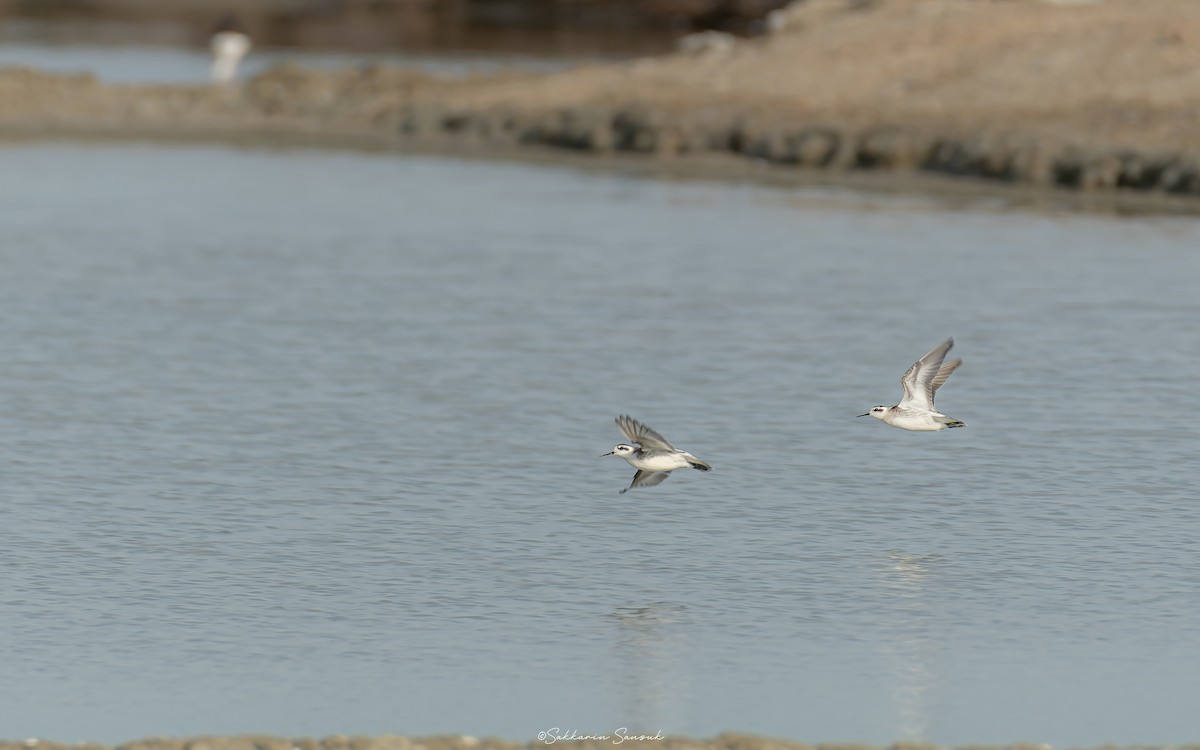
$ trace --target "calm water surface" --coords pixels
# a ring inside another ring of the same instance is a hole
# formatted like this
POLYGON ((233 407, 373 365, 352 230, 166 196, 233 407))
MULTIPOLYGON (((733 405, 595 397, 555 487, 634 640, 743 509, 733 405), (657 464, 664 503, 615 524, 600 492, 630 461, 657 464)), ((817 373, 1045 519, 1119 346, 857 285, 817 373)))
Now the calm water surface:
MULTIPOLYGON (((60 74, 90 73, 105 82, 120 84, 206 84, 210 81, 211 54, 207 50, 161 46, 135 45, 121 46, 90 44, 55 45, 5 40, 0 35, 0 67, 27 67, 60 74)), ((263 72, 276 65, 289 62, 315 68, 343 68, 379 64, 409 67, 446 75, 460 75, 509 69, 548 71, 566 68, 593 58, 584 57, 555 59, 521 56, 498 57, 494 54, 474 56, 466 54, 420 55, 414 54, 362 54, 272 49, 254 49, 239 68, 238 78, 243 80, 263 72)))
POLYGON ((944 209, 929 201, 727 184, 679 183, 545 168, 378 155, 166 147, 44 145, 0 149, 0 374, 0 439, 4 496, 0 508, 0 706, 5 736, 112 741, 154 734, 456 732, 527 739, 550 727, 595 734, 621 728, 707 735, 731 729, 817 740, 1175 744, 1200 739, 1200 499, 1195 418, 1200 357, 1200 227, 1193 221, 944 209), (854 415, 899 398, 898 377, 915 358, 949 334, 966 362, 939 394, 939 407, 970 427, 934 434, 902 432, 854 415), (660 487, 618 495, 633 472, 622 460, 597 458, 621 438, 611 420, 628 411, 716 467, 714 473, 678 472, 660 487))

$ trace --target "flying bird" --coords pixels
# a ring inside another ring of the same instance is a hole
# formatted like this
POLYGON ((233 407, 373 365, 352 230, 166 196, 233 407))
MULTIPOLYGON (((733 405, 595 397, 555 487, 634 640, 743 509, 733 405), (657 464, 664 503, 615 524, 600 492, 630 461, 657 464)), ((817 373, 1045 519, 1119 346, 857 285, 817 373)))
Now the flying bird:
POLYGON ((937 411, 934 406, 935 393, 962 363, 961 358, 943 363, 944 358, 955 342, 950 338, 929 351, 910 367, 903 375, 901 381, 904 396, 899 403, 893 406, 875 406, 868 412, 857 416, 871 416, 897 428, 914 431, 935 431, 966 426, 964 422, 949 417, 937 411))
POLYGON ((703 471, 712 470, 710 465, 687 452, 674 448, 660 433, 630 417, 622 415, 616 418, 616 424, 629 442, 635 445, 620 443, 602 457, 617 454, 638 470, 635 474, 631 483, 622 493, 634 488, 654 486, 664 481, 674 469, 689 467, 703 471))

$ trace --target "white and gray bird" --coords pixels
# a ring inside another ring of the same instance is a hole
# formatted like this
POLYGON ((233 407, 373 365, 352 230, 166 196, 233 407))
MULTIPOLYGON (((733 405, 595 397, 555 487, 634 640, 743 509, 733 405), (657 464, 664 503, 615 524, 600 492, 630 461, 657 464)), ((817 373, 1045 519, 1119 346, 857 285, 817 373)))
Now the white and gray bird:
POLYGON ((896 406, 876 406, 866 413, 857 416, 872 416, 891 426, 911 431, 935 431, 966 426, 964 422, 949 417, 937 411, 934 406, 935 393, 962 363, 961 358, 943 363, 944 358, 954 343, 952 337, 932 349, 911 366, 903 375, 901 381, 904 396, 896 406))
POLYGON ((612 451, 601 456, 617 455, 623 458, 637 470, 630 485, 621 494, 632 488, 654 486, 665 480, 672 470, 689 467, 707 472, 713 467, 688 452, 676 449, 656 431, 628 416, 623 415, 616 418, 616 424, 624 435, 633 445, 623 443, 615 446, 612 451))

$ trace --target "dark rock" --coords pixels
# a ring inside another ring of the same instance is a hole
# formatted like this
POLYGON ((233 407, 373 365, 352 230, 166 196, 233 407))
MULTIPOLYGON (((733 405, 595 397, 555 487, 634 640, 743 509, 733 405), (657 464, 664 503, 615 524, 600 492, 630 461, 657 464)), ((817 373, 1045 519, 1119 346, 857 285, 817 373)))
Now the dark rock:
POLYGON ((938 140, 913 154, 919 155, 924 169, 961 176, 972 176, 1003 180, 1014 180, 1022 168, 1018 163, 1019 148, 1001 138, 988 135, 981 135, 970 138, 938 140))
POLYGON ((656 131, 650 142, 652 153, 660 157, 670 157, 678 155, 685 151, 685 139, 678 126, 663 126, 656 131))
POLYGON ((722 133, 716 132, 706 125, 694 122, 684 122, 676 131, 678 135, 680 153, 695 153, 716 150, 722 142, 728 143, 728 132, 722 133))
POLYGON ((780 129, 770 129, 756 133, 748 132, 743 135, 742 145, 742 152, 751 157, 779 163, 797 163, 793 141, 787 131, 780 129))
POLYGON ((439 129, 445 132, 453 134, 465 131, 471 126, 474 120, 474 114, 469 112, 450 112, 442 115, 439 124, 439 129))
POLYGON ((1009 178, 1014 181, 1034 185, 1049 186, 1055 183, 1054 161, 1047 149, 1035 141, 1024 141, 1011 146, 1008 157, 1009 165, 1009 178))
POLYGON ((961 176, 985 176, 995 178, 1008 178, 1011 173, 1011 160, 1007 151, 999 144, 982 136, 968 139, 941 139, 933 142, 927 150, 922 163, 924 169, 961 176))
POLYGON ((755 158, 764 158, 766 130, 755 120, 743 119, 736 123, 731 134, 729 147, 731 151, 755 158))
POLYGON ((459 137, 484 142, 498 143, 505 141, 504 120, 491 111, 473 111, 462 114, 463 120, 456 129, 448 132, 459 137))
POLYGON ((847 129, 840 129, 838 137, 836 147, 826 164, 827 168, 835 170, 848 170, 853 168, 857 162, 859 137, 852 131, 847 129))
POLYGON ((1159 189, 1169 193, 1184 194, 1200 191, 1200 170, 1195 159, 1185 156, 1180 156, 1169 160, 1165 163, 1156 186, 1159 189))
POLYGON ((1120 156, 1122 165, 1118 183, 1119 187, 1141 190, 1150 190, 1157 186, 1168 161, 1161 157, 1131 152, 1125 152, 1120 156))
POLYGON ((985 138, 975 144, 975 173, 980 176, 998 180, 1013 181, 1013 155, 1010 145, 1002 140, 985 138))
POLYGON ((926 162, 932 147, 928 140, 911 131, 894 128, 880 128, 864 132, 858 140, 855 161, 856 166, 863 168, 874 168, 898 170, 907 169, 914 169, 926 162))
POLYGON ((614 118, 612 124, 614 135, 614 145, 617 150, 647 153, 654 153, 660 151, 661 131, 665 124, 665 118, 660 112, 642 107, 632 107, 619 111, 614 118))
POLYGON ((441 106, 434 104, 415 104, 407 107, 400 113, 400 131, 406 134, 418 136, 426 136, 440 132, 446 114, 441 106))
POLYGON ((685 150, 698 152, 709 151, 728 151, 735 131, 735 125, 728 117, 711 115, 694 118, 686 122, 680 130, 685 150))
POLYGON ((964 148, 959 141, 951 139, 938 139, 933 145, 923 166, 927 171, 942 172, 953 174, 962 174, 967 162, 964 148))
POLYGON ((1053 160, 1053 184, 1063 187, 1078 188, 1083 176, 1085 160, 1084 156, 1076 150, 1067 150, 1055 156, 1053 160))
POLYGON ((614 116, 607 109, 574 109, 563 119, 564 135, 568 145, 584 150, 599 152, 609 152, 614 150, 616 140, 613 124, 614 116))
POLYGON ((557 111, 545 114, 529 125, 520 128, 519 141, 527 143, 534 143, 581 150, 606 152, 613 150, 615 142, 612 115, 606 110, 595 108, 576 108, 557 111))
POLYGON ((804 166, 821 167, 829 166, 840 151, 841 137, 839 132, 831 128, 805 128, 793 136, 793 146, 797 163, 804 166))
POLYGON ((1079 178, 1079 188, 1085 190, 1108 190, 1115 189, 1119 183, 1123 168, 1123 162, 1119 155, 1109 153, 1097 153, 1085 158, 1079 178))
POLYGON ((486 111, 477 112, 471 120, 471 132, 484 142, 494 144, 509 144, 518 140, 521 125, 521 121, 518 115, 505 109, 498 109, 486 111))

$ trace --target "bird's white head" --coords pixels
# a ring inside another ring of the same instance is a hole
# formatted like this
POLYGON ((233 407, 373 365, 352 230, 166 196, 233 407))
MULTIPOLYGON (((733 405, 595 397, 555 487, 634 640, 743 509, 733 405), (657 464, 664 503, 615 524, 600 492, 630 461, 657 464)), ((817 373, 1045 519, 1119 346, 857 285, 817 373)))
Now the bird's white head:
POLYGON ((618 444, 608 453, 602 455, 601 457, 612 455, 616 455, 622 457, 629 456, 637 450, 634 446, 626 444, 618 444))
POLYGON ((892 407, 889 407, 880 405, 872 408, 869 412, 857 416, 870 416, 882 420, 890 412, 892 407))

